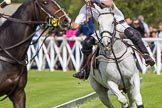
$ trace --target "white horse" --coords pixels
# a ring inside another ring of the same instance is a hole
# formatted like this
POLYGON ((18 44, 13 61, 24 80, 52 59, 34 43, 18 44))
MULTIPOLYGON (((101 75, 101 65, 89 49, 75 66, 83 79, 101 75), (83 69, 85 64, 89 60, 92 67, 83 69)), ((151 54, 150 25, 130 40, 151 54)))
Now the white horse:
POLYGON ((90 82, 92 87, 98 95, 103 104, 107 106, 109 108, 114 108, 114 107, 109 99, 108 94, 108 90, 111 90, 117 97, 123 108, 144 108, 142 100, 142 97, 140 93, 140 83, 139 72, 136 66, 135 60, 133 55, 132 54, 132 49, 127 47, 120 38, 119 33, 116 29, 116 22, 113 12, 113 8, 106 8, 102 9, 98 6, 94 4, 94 5, 96 9, 99 13, 98 21, 100 38, 101 39, 99 47, 99 53, 97 57, 95 58, 93 57, 91 62, 90 71, 90 82), (99 68, 94 69, 94 60, 98 61, 97 62, 97 67, 99 68), (129 101, 126 98, 124 94, 123 96, 122 90, 127 93, 127 94, 129 101))

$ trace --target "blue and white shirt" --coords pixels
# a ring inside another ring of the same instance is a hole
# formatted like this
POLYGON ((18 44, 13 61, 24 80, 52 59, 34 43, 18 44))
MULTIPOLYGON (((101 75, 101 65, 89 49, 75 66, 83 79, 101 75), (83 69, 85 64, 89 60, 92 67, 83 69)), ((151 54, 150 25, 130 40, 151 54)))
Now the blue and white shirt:
MULTIPOLYGON (((85 4, 86 5, 81 6, 83 7, 81 8, 79 13, 75 20, 76 23, 80 24, 84 22, 84 20, 85 22, 88 17, 89 19, 93 14, 94 19, 97 21, 98 17, 98 12, 93 8, 91 8, 92 10, 92 14, 91 16, 91 12, 90 9, 87 8, 90 8, 90 7, 85 4)), ((114 8, 114 15, 117 21, 119 21, 124 20, 124 16, 122 12, 118 9, 114 3, 113 2, 114 8)), ((107 1, 105 0, 91 0, 92 2, 96 2, 100 4, 101 3, 104 1, 107 1)))

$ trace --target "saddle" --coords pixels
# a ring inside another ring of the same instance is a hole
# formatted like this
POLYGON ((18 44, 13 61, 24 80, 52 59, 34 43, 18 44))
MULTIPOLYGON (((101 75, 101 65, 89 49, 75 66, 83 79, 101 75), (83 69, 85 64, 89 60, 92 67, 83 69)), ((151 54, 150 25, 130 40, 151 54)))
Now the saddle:
POLYGON ((93 54, 91 61, 92 61, 92 66, 93 64, 94 69, 98 69, 98 67, 99 61, 95 58, 98 56, 99 52, 99 48, 98 46, 93 54))

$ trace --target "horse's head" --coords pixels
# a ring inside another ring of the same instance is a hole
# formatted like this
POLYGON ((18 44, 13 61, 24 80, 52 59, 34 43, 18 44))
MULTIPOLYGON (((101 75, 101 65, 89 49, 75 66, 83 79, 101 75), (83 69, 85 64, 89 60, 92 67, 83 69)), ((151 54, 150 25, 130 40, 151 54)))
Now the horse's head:
POLYGON ((115 21, 114 15, 114 11, 113 7, 105 8, 102 9, 101 7, 95 4, 94 3, 95 8, 98 12, 99 14, 98 19, 99 33, 101 37, 101 42, 102 42, 104 46, 108 47, 111 41, 112 37, 113 36, 115 31, 114 28, 115 30, 114 23, 114 19, 115 21))
POLYGON ((35 14, 39 16, 35 16, 37 17, 41 20, 48 20, 48 22, 54 26, 58 26, 62 29, 66 29, 70 27, 71 20, 69 16, 67 14, 60 6, 56 1, 57 0, 34 0, 35 6, 37 8, 37 12, 40 12, 35 14))

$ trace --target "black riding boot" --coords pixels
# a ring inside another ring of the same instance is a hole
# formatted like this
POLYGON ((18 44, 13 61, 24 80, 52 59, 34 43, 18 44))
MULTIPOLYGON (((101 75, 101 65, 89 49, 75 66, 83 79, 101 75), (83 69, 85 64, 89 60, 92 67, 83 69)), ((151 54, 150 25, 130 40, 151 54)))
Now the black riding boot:
POLYGON ((127 28, 124 32, 128 39, 130 39, 138 50, 142 53, 143 57, 145 60, 146 64, 151 65, 149 66, 153 66, 155 63, 155 61, 150 57, 149 53, 146 48, 141 38, 141 34, 136 30, 131 27, 127 28))
POLYGON ((82 56, 84 56, 83 59, 83 63, 82 63, 80 71, 74 74, 73 77, 81 79, 88 79, 90 73, 90 69, 88 68, 89 66, 90 60, 92 56, 92 55, 91 51, 92 53, 92 47, 95 43, 95 39, 94 38, 90 36, 91 37, 87 37, 83 42, 83 43, 82 47, 83 45, 82 51, 84 55, 82 56))
POLYGON ((82 55, 84 56, 83 59, 83 63, 82 63, 80 71, 74 74, 73 73, 73 77, 81 79, 88 79, 90 71, 87 65, 87 61, 90 55, 91 57, 91 54, 86 55, 88 54, 86 54, 82 55))

